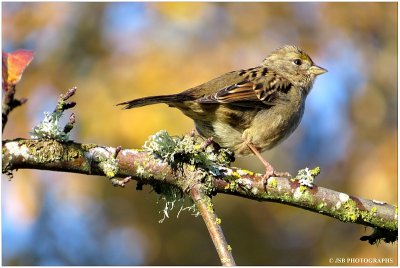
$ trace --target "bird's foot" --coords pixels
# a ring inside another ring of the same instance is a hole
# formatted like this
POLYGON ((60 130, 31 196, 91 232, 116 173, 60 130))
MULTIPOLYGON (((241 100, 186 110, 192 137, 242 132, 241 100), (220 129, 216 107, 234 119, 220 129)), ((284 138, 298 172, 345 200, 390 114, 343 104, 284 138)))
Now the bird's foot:
POLYGON ((206 149, 208 146, 213 145, 216 143, 214 142, 212 137, 206 139, 205 140, 202 144, 201 147, 202 145, 202 149, 206 149))
POLYGON ((267 179, 271 177, 286 177, 291 178, 291 174, 287 172, 279 172, 275 171, 271 164, 264 159, 258 150, 254 145, 249 142, 245 140, 246 145, 247 145, 252 152, 256 155, 263 164, 265 166, 266 170, 264 177, 264 179, 267 179))
POLYGON ((216 152, 221 148, 218 143, 215 142, 212 137, 207 138, 207 137, 201 135, 196 128, 193 128, 187 135, 190 137, 195 138, 200 144, 202 149, 205 149, 211 146, 212 146, 213 150, 214 151, 216 152))

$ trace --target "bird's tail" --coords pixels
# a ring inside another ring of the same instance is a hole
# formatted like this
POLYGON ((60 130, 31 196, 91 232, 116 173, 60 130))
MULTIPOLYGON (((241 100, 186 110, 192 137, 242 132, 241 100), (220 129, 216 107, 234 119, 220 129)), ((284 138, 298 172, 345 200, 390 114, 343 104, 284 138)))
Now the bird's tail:
POLYGON ((145 97, 128 101, 117 104, 118 105, 125 105, 124 109, 128 109, 155 104, 162 103, 168 104, 172 104, 176 102, 180 102, 185 100, 185 98, 181 95, 177 94, 174 94, 170 95, 165 95, 155 96, 145 97))

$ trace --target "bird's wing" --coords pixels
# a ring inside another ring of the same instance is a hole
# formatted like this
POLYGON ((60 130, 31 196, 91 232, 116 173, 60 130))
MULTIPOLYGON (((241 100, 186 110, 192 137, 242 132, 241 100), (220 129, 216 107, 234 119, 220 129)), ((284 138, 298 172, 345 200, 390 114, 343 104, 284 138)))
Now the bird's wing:
POLYGON ((234 104, 254 102, 261 102, 268 105, 274 105, 274 101, 284 93, 287 93, 292 85, 288 80, 265 67, 261 68, 255 68, 244 70, 238 73, 244 78, 240 82, 223 88, 219 90, 215 93, 207 96, 201 97, 195 101, 199 103, 227 103, 234 104))

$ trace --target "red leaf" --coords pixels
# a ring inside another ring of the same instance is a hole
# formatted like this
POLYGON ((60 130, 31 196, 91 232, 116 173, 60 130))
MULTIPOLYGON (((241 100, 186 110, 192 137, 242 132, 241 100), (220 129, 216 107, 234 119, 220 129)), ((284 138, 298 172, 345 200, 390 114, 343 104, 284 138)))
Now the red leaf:
POLYGON ((7 91, 8 85, 16 85, 21 78, 22 74, 33 58, 33 51, 27 50, 17 50, 10 53, 2 52, 2 73, 3 81, 5 84, 5 88, 7 91))

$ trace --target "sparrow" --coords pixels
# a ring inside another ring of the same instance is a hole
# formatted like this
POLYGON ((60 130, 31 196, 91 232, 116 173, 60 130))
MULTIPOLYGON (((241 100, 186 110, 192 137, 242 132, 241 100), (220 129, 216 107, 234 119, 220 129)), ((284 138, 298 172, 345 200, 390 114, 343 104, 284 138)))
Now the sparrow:
POLYGON ((153 104, 164 103, 179 110, 194 121, 197 132, 205 138, 210 138, 221 147, 228 148, 234 152, 236 156, 245 156, 254 154, 259 158, 266 168, 266 177, 283 175, 277 171, 262 157, 261 152, 273 148, 288 137, 298 126, 304 113, 306 98, 311 90, 316 77, 328 71, 314 64, 311 58, 297 46, 287 45, 275 50, 264 59, 261 64, 253 68, 231 71, 202 84, 176 94, 145 97, 124 102, 116 105, 125 105, 124 110, 153 104))

